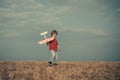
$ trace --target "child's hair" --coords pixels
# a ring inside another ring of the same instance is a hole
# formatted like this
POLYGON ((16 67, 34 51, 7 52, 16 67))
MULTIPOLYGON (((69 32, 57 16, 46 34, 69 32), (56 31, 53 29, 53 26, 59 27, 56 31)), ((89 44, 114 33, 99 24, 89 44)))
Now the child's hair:
POLYGON ((58 35, 58 34, 57 30, 52 30, 51 32, 51 36, 54 34, 58 35))

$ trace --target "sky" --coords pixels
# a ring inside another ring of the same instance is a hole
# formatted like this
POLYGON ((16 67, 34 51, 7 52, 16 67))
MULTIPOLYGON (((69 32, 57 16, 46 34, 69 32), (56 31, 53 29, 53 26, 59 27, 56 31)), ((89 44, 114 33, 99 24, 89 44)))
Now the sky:
POLYGON ((51 30, 57 30, 59 34, 57 38, 61 47, 62 51, 58 52, 59 57, 59 61, 120 61, 120 7, 120 0, 0 0, 0 60, 35 60, 39 61, 44 60, 48 60, 51 54, 50 53, 46 44, 44 45, 38 45, 38 41, 44 39, 43 36, 39 36, 41 32, 48 31, 47 37, 50 37, 50 34, 51 30))

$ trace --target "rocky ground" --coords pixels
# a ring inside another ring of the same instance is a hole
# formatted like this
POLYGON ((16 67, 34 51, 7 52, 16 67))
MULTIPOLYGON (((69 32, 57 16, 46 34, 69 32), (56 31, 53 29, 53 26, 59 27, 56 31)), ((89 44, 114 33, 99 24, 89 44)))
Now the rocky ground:
POLYGON ((40 62, 34 61, 30 62, 24 62, 20 61, 16 62, 5 61, 1 61, 0 64, 0 80, 120 80, 120 62, 59 62, 57 66, 50 66, 46 63, 48 62, 40 62))

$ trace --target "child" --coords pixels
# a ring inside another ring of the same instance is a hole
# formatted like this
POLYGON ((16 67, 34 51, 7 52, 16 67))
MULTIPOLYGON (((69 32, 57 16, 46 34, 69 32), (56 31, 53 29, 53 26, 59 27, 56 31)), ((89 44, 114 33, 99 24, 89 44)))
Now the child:
POLYGON ((53 37, 53 40, 49 41, 49 50, 51 51, 51 55, 52 54, 50 59, 48 63, 50 64, 57 65, 57 62, 56 64, 58 56, 57 54, 57 50, 61 51, 60 50, 60 46, 59 48, 58 42, 56 38, 58 34, 59 33, 55 30, 54 29, 51 33, 51 37, 53 37))
MULTIPOLYGON (((55 30, 54 29, 51 33, 51 38, 49 38, 45 39, 45 42, 48 43, 50 52, 51 52, 51 56, 49 62, 48 61, 49 65, 53 65, 51 64, 56 65, 57 65, 57 57, 58 59, 57 50, 61 51, 59 50, 61 50, 58 44, 58 42, 56 38, 58 34, 59 33, 55 30)), ((38 43, 41 44, 41 41, 38 43)))

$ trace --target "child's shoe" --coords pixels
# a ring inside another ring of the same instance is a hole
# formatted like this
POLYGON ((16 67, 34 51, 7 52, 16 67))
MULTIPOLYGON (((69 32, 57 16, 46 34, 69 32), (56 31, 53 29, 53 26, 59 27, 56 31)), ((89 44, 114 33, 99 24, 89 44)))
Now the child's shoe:
POLYGON ((48 63, 51 67, 52 63, 50 60, 48 63))

